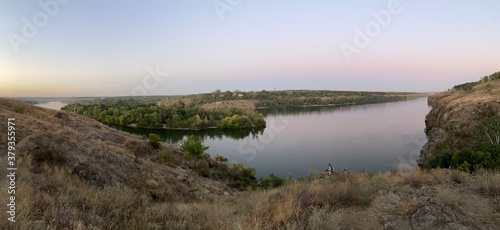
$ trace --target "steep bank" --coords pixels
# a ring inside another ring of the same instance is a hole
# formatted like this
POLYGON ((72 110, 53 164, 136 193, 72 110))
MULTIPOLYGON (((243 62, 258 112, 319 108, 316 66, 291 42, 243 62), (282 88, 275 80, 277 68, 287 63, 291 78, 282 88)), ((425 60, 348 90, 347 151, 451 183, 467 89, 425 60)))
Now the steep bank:
MULTIPOLYGON (((483 156, 483 158, 488 157, 498 159, 499 150, 498 135, 500 135, 500 95, 500 80, 492 80, 484 82, 467 83, 457 86, 450 90, 429 96, 428 101, 432 108, 425 120, 426 126, 426 131, 429 141, 422 147, 420 164, 426 167, 458 167, 466 161, 470 166, 470 170, 474 169, 475 164, 482 164, 480 161, 488 159, 477 159, 482 157, 480 156, 469 157, 465 155, 484 154, 491 154, 488 156, 483 156)), ((495 161, 477 167, 494 167, 500 165, 500 161, 495 161)))

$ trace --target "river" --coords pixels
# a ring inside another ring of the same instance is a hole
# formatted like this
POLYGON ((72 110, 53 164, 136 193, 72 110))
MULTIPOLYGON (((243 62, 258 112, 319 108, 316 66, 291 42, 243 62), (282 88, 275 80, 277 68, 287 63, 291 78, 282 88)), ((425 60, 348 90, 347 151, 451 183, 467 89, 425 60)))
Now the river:
POLYGON ((430 109, 425 98, 406 101, 363 105, 331 107, 297 108, 278 111, 263 110, 267 124, 266 129, 254 130, 208 130, 199 132, 193 131, 165 130, 149 130, 125 128, 121 127, 122 130, 138 134, 157 133, 163 141, 171 143, 179 143, 190 134, 202 135, 204 144, 211 147, 206 151, 213 156, 219 154, 228 158, 230 163, 241 163, 256 169, 258 177, 266 176, 273 172, 282 177, 289 175, 296 177, 308 176, 311 171, 322 172, 331 163, 336 171, 346 168, 356 171, 365 170, 376 172, 397 169, 404 171, 412 170, 417 166, 416 162, 421 148, 427 140, 424 130, 425 126, 424 122, 425 116, 430 109))
POLYGON ((59 110, 66 105, 68 104, 58 101, 54 101, 52 102, 51 102, 35 104, 35 106, 51 109, 55 110, 59 110))

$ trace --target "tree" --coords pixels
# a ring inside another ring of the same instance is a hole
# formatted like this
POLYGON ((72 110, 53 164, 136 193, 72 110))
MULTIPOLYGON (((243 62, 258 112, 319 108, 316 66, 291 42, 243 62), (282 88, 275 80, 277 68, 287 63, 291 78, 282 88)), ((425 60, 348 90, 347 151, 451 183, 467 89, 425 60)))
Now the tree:
POLYGON ((189 157, 198 157, 200 158, 204 156, 205 152, 209 147, 203 145, 200 137, 198 136, 190 135, 183 143, 184 148, 185 152, 185 155, 189 157))
POLYGON ((160 144, 159 143, 160 139, 158 135, 151 133, 147 136, 149 136, 149 142, 152 146, 154 148, 158 148, 160 144))
POLYGON ((485 121, 483 126, 483 130, 482 130, 487 138, 488 141, 493 145, 500 145, 500 116, 496 115, 491 117, 485 121))

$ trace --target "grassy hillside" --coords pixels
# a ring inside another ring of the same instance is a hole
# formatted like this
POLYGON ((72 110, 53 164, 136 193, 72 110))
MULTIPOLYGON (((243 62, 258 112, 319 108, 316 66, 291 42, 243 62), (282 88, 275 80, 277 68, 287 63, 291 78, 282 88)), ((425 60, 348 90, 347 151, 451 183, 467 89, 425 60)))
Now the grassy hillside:
MULTIPOLYGON (((284 185, 278 188, 250 190, 248 180, 252 181, 252 171, 238 165, 229 166, 219 160, 207 158, 185 159, 180 146, 163 144, 157 149, 151 147, 146 139, 111 129, 91 119, 71 112, 49 110, 10 100, 0 99, 0 131, 1 140, 7 140, 7 118, 16 117, 17 166, 16 197, 16 223, 9 223, 6 211, 0 212, 0 229, 437 229, 494 229, 500 227, 500 173, 480 171, 473 175, 449 170, 416 171, 406 174, 391 172, 377 174, 362 172, 340 173, 330 177, 322 177, 313 172, 308 178, 286 180, 284 185)), ((9 182, 2 175, 0 203, 8 204, 6 193, 9 182)), ((0 141, 2 162, 5 162, 6 142, 0 141)), ((0 174, 7 175, 6 165, 1 165, 0 174)))
MULTIPOLYGON (((149 205, 175 201, 180 202, 190 202, 209 199, 218 195, 231 195, 237 190, 243 190, 256 181, 252 172, 239 165, 228 165, 206 156, 202 158, 185 159, 180 146, 163 144, 155 149, 143 138, 109 128, 94 120, 71 112, 49 110, 11 100, 0 99, 0 128, 0 144, 2 163, 6 161, 7 139, 7 118, 15 118, 17 182, 16 196, 18 212, 16 229, 27 229, 31 227, 50 226, 58 228, 66 226, 71 229, 82 224, 86 226, 97 226, 107 229, 122 229, 127 226, 132 229, 136 226, 149 226, 143 222, 157 222, 144 215, 149 205)), ((1 212, 0 229, 7 229, 6 212, 1 212)), ((0 191, 7 193, 7 180, 2 176, 0 191)), ((2 175, 7 175, 7 165, 3 164, 0 170, 2 175)), ((7 204, 8 197, 1 194, 1 204, 7 204)))

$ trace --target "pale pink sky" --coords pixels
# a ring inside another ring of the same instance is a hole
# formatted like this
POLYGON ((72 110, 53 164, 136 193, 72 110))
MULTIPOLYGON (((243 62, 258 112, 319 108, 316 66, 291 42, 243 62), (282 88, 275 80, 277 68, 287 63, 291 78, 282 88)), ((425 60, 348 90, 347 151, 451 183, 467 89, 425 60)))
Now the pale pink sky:
POLYGON ((137 87, 147 88, 144 92, 151 95, 165 95, 210 92, 216 89, 228 90, 313 89, 391 91, 440 91, 500 70, 500 2, 492 0, 484 1, 412 1, 406 0, 348 1, 244 1, 239 5, 229 6, 233 11, 222 12, 214 8, 212 0, 202 1, 156 1, 152 2, 98 1, 70 1, 47 10, 36 1, 23 2, 13 1, 0 3, 0 96, 105 96, 128 95, 137 87), (357 48, 355 41, 358 29, 365 34, 367 25, 378 26, 379 31, 369 38, 369 44, 357 48), (344 43, 359 49, 347 57, 341 48, 344 43), (155 81, 148 68, 162 71, 161 81, 155 81), (386 15, 388 11, 390 19, 385 18, 385 26, 373 15, 386 15), (37 33, 26 34, 27 22, 35 27, 37 33), (33 15, 48 15, 46 21, 34 21, 33 15), (387 4, 396 4, 399 13, 391 13, 387 4), (17 45, 21 36, 24 40, 17 45))

